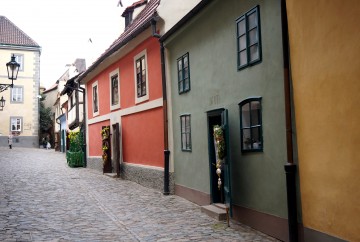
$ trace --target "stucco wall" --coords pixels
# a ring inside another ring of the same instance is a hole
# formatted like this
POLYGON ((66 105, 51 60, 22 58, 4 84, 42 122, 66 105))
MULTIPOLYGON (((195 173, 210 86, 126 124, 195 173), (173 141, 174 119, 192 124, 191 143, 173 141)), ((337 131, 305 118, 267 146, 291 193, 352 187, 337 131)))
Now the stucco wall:
POLYGON ((359 57, 360 49, 360 37, 359 26, 360 6, 357 0, 342 1, 338 0, 328 1, 306 1, 287 0, 287 6, 289 25, 291 60, 292 76, 294 88, 294 96, 299 159, 303 221, 304 226, 315 230, 351 241, 360 241, 360 208, 359 204, 360 170, 360 111, 358 103, 360 88, 360 61, 359 57))
POLYGON ((286 202, 284 165, 286 161, 283 71, 280 8, 280 1, 233 1, 216 1, 212 3, 175 36, 170 37, 166 44, 167 51, 170 58, 171 87, 173 117, 175 183, 205 193, 210 194, 207 119, 206 112, 219 108, 226 108, 229 112, 229 122, 232 175, 232 198, 234 204, 281 217, 286 217, 286 202), (260 5, 262 52, 262 62, 251 67, 238 71, 236 60, 236 19, 257 5, 260 5), (262 96, 263 131, 264 151, 250 154, 243 154, 240 150, 240 120, 238 103, 252 96, 262 96), (189 52, 191 88, 190 92, 178 95, 176 59, 189 52), (187 113, 191 115, 192 152, 181 152, 180 121, 179 116, 187 113))

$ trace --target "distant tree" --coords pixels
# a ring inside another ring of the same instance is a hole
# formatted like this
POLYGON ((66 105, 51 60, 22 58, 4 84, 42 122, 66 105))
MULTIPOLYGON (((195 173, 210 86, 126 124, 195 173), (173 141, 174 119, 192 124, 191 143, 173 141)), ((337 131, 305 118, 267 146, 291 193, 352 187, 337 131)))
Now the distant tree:
POLYGON ((52 126, 53 125, 52 120, 52 112, 50 107, 47 107, 46 109, 44 102, 43 102, 46 98, 46 96, 42 94, 41 96, 42 96, 40 100, 40 131, 43 132, 47 132, 52 126))

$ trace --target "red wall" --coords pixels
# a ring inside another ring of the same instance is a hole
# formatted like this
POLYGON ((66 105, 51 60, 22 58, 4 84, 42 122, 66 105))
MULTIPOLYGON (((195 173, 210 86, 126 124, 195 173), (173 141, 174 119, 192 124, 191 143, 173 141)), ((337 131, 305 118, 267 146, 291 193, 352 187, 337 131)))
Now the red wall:
POLYGON ((163 167, 164 136, 163 127, 163 113, 162 108, 157 108, 151 110, 122 117, 122 124, 123 158, 124 162, 163 167))
POLYGON ((93 124, 90 124, 88 127, 89 141, 87 145, 88 145, 89 149, 89 156, 101 156, 102 154, 102 139, 100 131, 101 133, 102 126, 109 126, 110 124, 109 120, 107 120, 105 121, 93 124))
POLYGON ((147 55, 147 64, 149 87, 149 101, 151 101, 162 97, 162 85, 161 70, 160 47, 159 42, 155 37, 150 37, 125 56, 108 67, 89 82, 87 83, 88 93, 87 97, 88 107, 88 118, 93 118, 92 111, 92 84, 98 80, 99 110, 99 116, 110 112, 110 90, 109 73, 119 68, 120 82, 120 108, 122 109, 134 106, 135 104, 135 84, 134 61, 134 56, 146 49, 147 55))

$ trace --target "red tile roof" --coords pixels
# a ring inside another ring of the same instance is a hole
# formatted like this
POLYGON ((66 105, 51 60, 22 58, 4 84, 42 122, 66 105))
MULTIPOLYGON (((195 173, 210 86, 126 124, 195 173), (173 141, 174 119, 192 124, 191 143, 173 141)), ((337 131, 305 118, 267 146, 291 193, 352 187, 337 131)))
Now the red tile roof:
POLYGON ((8 19, 4 16, 0 16, 0 45, 12 45, 19 46, 36 47, 40 47, 35 41, 26 34, 19 28, 8 19))
POLYGON ((132 23, 128 25, 126 29, 110 46, 87 70, 79 77, 79 81, 80 81, 96 68, 100 64, 108 57, 113 53, 119 49, 138 35, 146 29, 151 26, 151 21, 158 16, 156 10, 160 3, 160 0, 150 0, 144 8, 133 21, 132 23))

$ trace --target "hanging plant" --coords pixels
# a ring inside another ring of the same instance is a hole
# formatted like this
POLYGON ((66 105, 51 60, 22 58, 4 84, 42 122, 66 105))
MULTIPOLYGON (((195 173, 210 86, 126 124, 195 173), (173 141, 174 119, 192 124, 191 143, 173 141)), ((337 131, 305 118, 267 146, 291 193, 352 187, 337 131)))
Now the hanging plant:
POLYGON ((217 154, 216 169, 216 173, 218 176, 218 189, 220 190, 222 183, 221 179, 221 175, 222 171, 221 172, 222 164, 223 160, 225 156, 225 141, 223 133, 223 129, 218 125, 215 125, 213 128, 213 133, 215 141, 216 150, 217 154))
POLYGON ((101 133, 103 139, 107 139, 109 136, 109 127, 106 127, 102 129, 100 133, 101 133))

